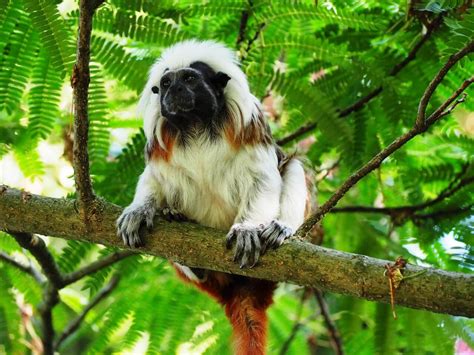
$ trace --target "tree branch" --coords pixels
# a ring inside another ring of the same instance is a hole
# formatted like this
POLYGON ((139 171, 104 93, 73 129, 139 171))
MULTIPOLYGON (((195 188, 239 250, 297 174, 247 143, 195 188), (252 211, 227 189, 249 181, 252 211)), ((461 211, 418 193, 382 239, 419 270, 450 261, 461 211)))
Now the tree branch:
POLYGON ((240 46, 241 45, 245 38, 245 33, 247 26, 249 15, 249 10, 243 10, 241 16, 241 17, 238 36, 236 42, 236 46, 238 50, 240 46))
POLYGON ((80 0, 79 5, 79 24, 77 45, 76 60, 71 79, 71 85, 73 89, 73 103, 75 111, 74 126, 73 164, 76 188, 78 196, 79 208, 85 221, 89 221, 92 210, 95 197, 92 186, 89 170, 88 141, 89 120, 88 113, 88 92, 90 80, 90 70, 89 66, 90 56, 90 42, 92 27, 92 19, 95 9, 103 3, 103 0, 80 0))
MULTIPOLYGON (((140 252, 163 257, 190 266, 276 281, 289 282, 301 285, 386 303, 390 302, 390 295, 384 274, 385 266, 389 261, 328 249, 297 240, 293 240, 276 251, 270 251, 262 259, 258 267, 251 269, 241 269, 233 261, 233 254, 224 247, 225 232, 189 223, 170 223, 156 218, 154 231, 145 237, 146 246, 139 249, 140 252)), ((21 197, 21 190, 6 188, 0 195, 0 230, 20 230, 69 239, 82 240, 123 248, 122 241, 117 237, 115 223, 122 209, 115 205, 103 202, 98 210, 95 223, 87 229, 74 207, 75 200, 58 199, 33 195, 26 201, 21 197)), ((418 276, 403 281, 397 292, 397 304, 405 306, 444 313, 474 317, 474 275, 450 272, 412 265, 408 265, 405 271, 406 277, 424 271, 418 276)))
POLYGON ((306 296, 307 289, 305 287, 302 291, 302 295, 301 295, 298 307, 296 312, 296 316, 291 330, 289 335, 285 341, 284 342, 280 349, 279 355, 285 355, 288 351, 291 344, 296 336, 296 335, 303 324, 302 325, 301 319, 304 303, 306 296))
MULTIPOLYGON (((426 116, 426 109, 429 102, 436 89, 442 81, 450 69, 466 55, 474 51, 474 40, 459 51, 451 56, 447 62, 429 84, 424 93, 420 101, 416 121, 416 126, 420 128, 424 128, 426 124, 425 120, 426 116)), ((448 107, 464 90, 468 86, 472 83, 473 77, 465 82, 465 87, 462 86, 458 89, 460 93, 456 93, 441 106, 432 116, 436 117, 448 107)))
MULTIPOLYGON (((388 76, 395 76, 412 61, 416 58, 416 54, 429 39, 435 30, 439 28, 443 19, 443 14, 440 14, 431 24, 427 29, 427 31, 415 45, 405 58, 404 60, 394 66, 389 73, 388 76)), ((341 118, 348 116, 348 115, 361 109, 368 103, 383 91, 383 85, 381 85, 354 103, 339 111, 338 117, 341 118)), ((313 130, 317 127, 317 124, 313 122, 306 125, 300 128, 296 131, 277 141, 277 144, 281 146, 285 145, 299 137, 313 130)))
MULTIPOLYGON (((400 216, 409 217, 416 217, 415 212, 431 207, 443 201, 453 195, 462 188, 473 183, 474 183, 474 176, 459 180, 456 179, 434 199, 426 201, 426 202, 414 205, 408 205, 393 207, 386 207, 358 206, 359 205, 351 206, 346 206, 332 209, 330 213, 345 213, 350 212, 369 213, 386 214, 398 220, 400 216)), ((465 172, 464 168, 461 173, 465 172)), ((465 165, 466 168, 468 165, 465 165)))
POLYGON ((62 343, 69 337, 77 330, 89 311, 93 308, 111 293, 116 287, 120 279, 118 275, 114 275, 111 279, 109 283, 100 290, 94 297, 84 308, 80 314, 68 324, 64 330, 60 335, 54 345, 54 349, 58 350, 62 343))
POLYGON ((115 263, 129 256, 136 254, 133 250, 122 250, 109 255, 80 269, 70 273, 64 276, 64 284, 65 286, 73 283, 83 278, 115 263))
POLYGON ((0 259, 33 277, 37 282, 41 284, 44 280, 42 276, 31 265, 25 265, 22 263, 16 260, 12 257, 6 253, 2 251, 0 251, 0 259))
POLYGON ((469 206, 437 211, 425 214, 415 214, 412 218, 415 222, 417 221, 429 219, 433 219, 435 220, 443 218, 450 217, 461 214, 466 213, 473 210, 474 205, 469 205, 469 206))
POLYGON ((47 283, 46 287, 43 291, 43 298, 42 303, 38 306, 38 310, 40 314, 42 323, 42 335, 41 337, 43 346, 43 350, 44 354, 49 355, 54 355, 54 343, 53 345, 55 334, 52 316, 52 310, 59 302, 59 295, 58 290, 52 283, 47 283))
POLYGON ((20 246, 28 250, 34 257, 42 268, 44 274, 51 284, 56 288, 61 288, 63 281, 62 276, 56 263, 53 257, 46 246, 45 242, 41 238, 30 233, 15 232, 4 230, 15 239, 20 246))
POLYGON ((321 311, 321 314, 323 317, 325 325, 328 331, 328 335, 332 345, 336 354, 337 355, 342 355, 344 354, 342 345, 342 341, 339 333, 335 324, 331 318, 328 305, 325 300, 322 292, 318 289, 314 289, 314 294, 321 311))
MULTIPOLYGON (((303 237, 310 231, 312 227, 322 219, 324 215, 334 208, 341 198, 345 195, 348 190, 369 173, 379 167, 384 160, 416 136, 423 133, 433 124, 445 115, 445 111, 439 109, 450 105, 446 102, 452 103, 474 80, 474 77, 467 80, 444 103, 432 114, 425 120, 425 115, 423 110, 423 122, 420 126, 417 121, 412 129, 396 139, 388 146, 377 154, 367 163, 350 176, 323 205, 319 207, 317 211, 307 218, 296 234, 303 237)), ((447 68, 451 68, 455 63, 474 50, 474 40, 448 59, 448 62, 443 66, 435 77, 432 82, 437 83, 435 89, 447 72, 447 68)), ((431 90, 426 90, 422 98, 423 101, 425 97, 431 97, 433 93, 431 90)))

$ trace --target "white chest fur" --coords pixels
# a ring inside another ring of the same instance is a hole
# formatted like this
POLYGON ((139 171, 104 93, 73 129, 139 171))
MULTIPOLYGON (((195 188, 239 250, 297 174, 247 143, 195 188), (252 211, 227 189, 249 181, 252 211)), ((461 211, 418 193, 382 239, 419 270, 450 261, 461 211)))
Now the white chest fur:
POLYGON ((282 184, 277 168, 277 159, 273 147, 252 147, 235 150, 224 141, 213 142, 205 141, 193 141, 188 147, 174 147, 169 163, 162 160, 150 162, 153 173, 161 187, 164 197, 164 204, 174 208, 188 217, 201 224, 216 228, 228 229, 238 217, 242 217, 255 194, 256 189, 264 189, 269 184, 282 184))

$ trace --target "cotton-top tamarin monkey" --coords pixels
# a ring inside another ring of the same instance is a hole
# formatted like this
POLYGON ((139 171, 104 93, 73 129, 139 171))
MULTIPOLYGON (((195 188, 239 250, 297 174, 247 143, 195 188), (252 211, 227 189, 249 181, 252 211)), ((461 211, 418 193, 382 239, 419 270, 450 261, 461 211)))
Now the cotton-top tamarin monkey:
MULTIPOLYGON (((117 221, 118 233, 126 245, 135 247, 143 244, 139 232, 141 225, 152 227, 154 215, 158 212, 171 220, 189 219, 206 226, 229 230, 226 238, 228 249, 236 242, 234 258, 242 268, 255 266, 260 256, 267 250, 281 245, 303 223, 307 192, 303 168, 299 161, 285 156, 275 145, 258 99, 250 92, 247 80, 231 50, 216 42, 192 40, 179 43, 167 49, 153 66, 139 104, 144 120, 144 130, 147 137, 145 170, 140 177, 133 202, 125 209, 117 221)), ((174 264, 180 276, 208 293, 223 305, 233 327, 237 354, 264 354, 266 334, 266 310, 272 302, 272 295, 276 286, 273 282, 188 267, 174 264)))

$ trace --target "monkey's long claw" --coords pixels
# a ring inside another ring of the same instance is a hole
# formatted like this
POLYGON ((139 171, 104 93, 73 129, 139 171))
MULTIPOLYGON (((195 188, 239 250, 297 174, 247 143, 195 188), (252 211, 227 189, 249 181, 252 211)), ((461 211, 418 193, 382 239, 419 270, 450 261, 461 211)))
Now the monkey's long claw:
POLYGON ((156 210, 153 206, 148 204, 140 206, 134 206, 132 205, 126 208, 118 219, 116 224, 117 226, 117 233, 122 239, 125 245, 132 247, 139 247, 143 245, 141 235, 145 226, 150 230, 153 226, 153 220, 156 210))
POLYGON ((264 227, 260 234, 260 238, 262 245, 262 255, 270 248, 275 249, 282 245, 284 241, 293 235, 293 231, 292 228, 285 225, 281 222, 277 220, 273 220, 271 223, 264 227))
POLYGON ((226 247, 230 249, 235 238, 236 242, 236 246, 234 254, 234 261, 239 263, 241 269, 246 267, 251 268, 256 265, 260 257, 261 245, 258 235, 259 230, 258 227, 250 226, 238 223, 233 226, 226 237, 226 247))

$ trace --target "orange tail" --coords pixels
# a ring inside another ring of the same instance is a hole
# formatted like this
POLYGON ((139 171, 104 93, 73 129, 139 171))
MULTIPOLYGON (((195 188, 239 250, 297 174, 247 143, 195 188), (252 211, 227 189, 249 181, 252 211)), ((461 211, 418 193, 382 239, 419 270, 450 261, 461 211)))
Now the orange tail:
POLYGON ((266 310, 272 303, 273 293, 277 284, 266 280, 254 279, 236 275, 231 275, 219 272, 206 271, 206 275, 201 282, 196 282, 190 281, 180 269, 176 268, 179 276, 188 282, 191 282, 214 298, 220 303, 224 305, 226 314, 232 324, 235 346, 235 353, 238 355, 264 355, 266 346, 267 322, 266 310))
POLYGON ((234 285, 233 295, 225 301, 225 310, 234 330, 234 338, 236 354, 241 355, 264 355, 265 353, 267 330, 267 322, 266 309, 272 304, 272 295, 275 288, 275 284, 267 281, 251 279, 247 279, 242 285, 234 285))

